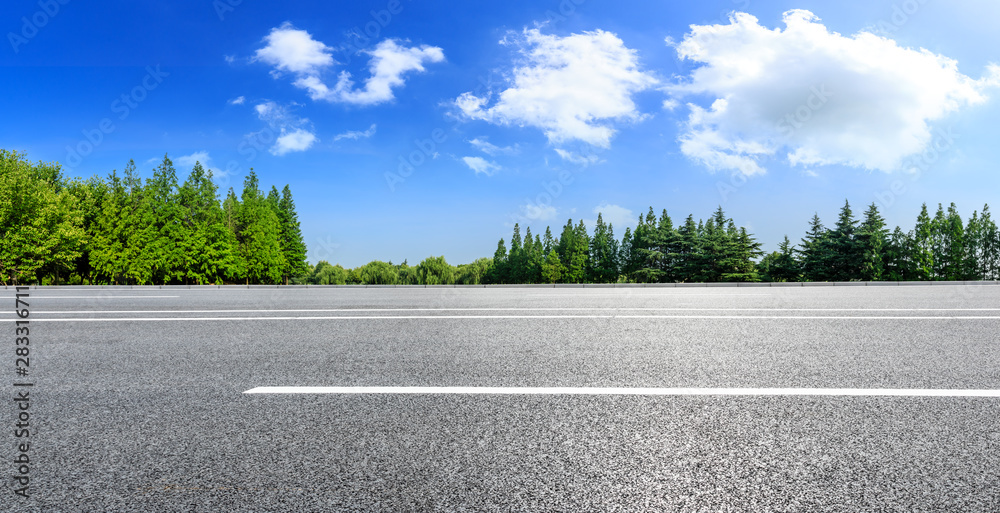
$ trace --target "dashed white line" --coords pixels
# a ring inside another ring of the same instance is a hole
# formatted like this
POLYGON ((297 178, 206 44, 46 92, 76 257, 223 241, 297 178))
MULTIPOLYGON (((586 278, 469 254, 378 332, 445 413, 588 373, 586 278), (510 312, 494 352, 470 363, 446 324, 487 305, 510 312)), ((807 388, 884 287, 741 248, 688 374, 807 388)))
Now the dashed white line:
POLYGON ((454 395, 618 395, 641 396, 837 396, 862 397, 1000 397, 1000 390, 980 389, 875 389, 853 388, 631 388, 609 387, 481 387, 447 386, 439 387, 417 386, 408 387, 390 386, 327 387, 321 386, 266 386, 246 390, 244 394, 375 394, 387 395, 404 394, 433 395, 445 394, 454 395))

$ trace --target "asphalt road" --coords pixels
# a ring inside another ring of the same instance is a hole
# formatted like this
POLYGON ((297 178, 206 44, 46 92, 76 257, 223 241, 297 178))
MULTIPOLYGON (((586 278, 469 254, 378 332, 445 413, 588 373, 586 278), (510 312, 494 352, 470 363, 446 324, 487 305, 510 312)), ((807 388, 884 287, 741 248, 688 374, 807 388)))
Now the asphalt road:
MULTIPOLYGON (((914 286, 902 287, 707 288, 325 288, 319 289, 47 288, 31 289, 31 499, 14 496, 12 480, 5 479, 0 511, 76 512, 359 511, 844 511, 1000 512, 1000 397, 448 395, 244 394, 260 386, 672 387, 912 389, 1000 389, 1000 286, 914 286)), ((3 476, 15 474, 14 355, 4 350, 3 476)), ((2 318, 13 349, 13 313, 2 318)), ((13 307, 13 288, 3 291, 13 307)))

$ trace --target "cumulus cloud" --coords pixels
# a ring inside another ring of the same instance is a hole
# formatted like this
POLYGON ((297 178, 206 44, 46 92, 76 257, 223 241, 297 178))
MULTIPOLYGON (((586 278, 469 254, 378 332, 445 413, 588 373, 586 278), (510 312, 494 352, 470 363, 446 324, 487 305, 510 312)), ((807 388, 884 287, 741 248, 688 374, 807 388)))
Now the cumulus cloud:
POLYGON ((344 139, 358 140, 372 137, 376 133, 377 125, 373 123, 366 131, 349 131, 339 134, 334 137, 334 141, 338 141, 344 139))
POLYGON ((389 101, 394 99, 392 88, 404 86, 403 75, 411 71, 424 72, 424 62, 435 63, 445 61, 442 48, 423 45, 416 47, 405 47, 390 39, 381 42, 369 53, 372 57, 368 67, 372 75, 365 80, 364 88, 356 89, 349 73, 342 72, 332 93, 338 101, 363 105, 370 105, 389 101))
POLYGON ((689 103, 690 113, 679 141, 682 153, 711 170, 724 170, 751 175, 765 172, 764 161, 773 156, 784 156, 791 165, 817 166, 838 164, 888 172, 900 169, 907 158, 924 151, 932 139, 932 123, 964 107, 985 102, 987 88, 998 86, 1000 67, 990 65, 983 79, 975 80, 959 72, 956 60, 925 50, 900 47, 895 41, 864 32, 848 37, 828 30, 810 11, 794 10, 784 13, 785 30, 762 27, 754 16, 735 12, 728 25, 694 26, 680 43, 666 42, 675 47, 679 57, 701 64, 685 81, 664 88, 673 97, 663 104, 665 108, 673 107, 674 98, 697 94, 716 98, 708 107, 689 103))
MULTIPOLYGON (((316 142, 317 138, 310 128, 310 123, 308 119, 298 117, 291 113, 288 108, 272 101, 268 101, 254 106, 255 111, 260 119, 268 124, 269 129, 276 133, 275 143, 268 151, 274 155, 282 156, 291 152, 304 151, 308 149, 316 142)), ((251 134, 254 138, 261 139, 260 134, 251 134)))
POLYGON ((587 166, 601 162, 600 158, 595 154, 583 155, 579 155, 569 151, 558 148, 554 149, 562 159, 572 163, 586 167, 587 166))
POLYGON ((175 162, 180 166, 184 168, 188 168, 192 167, 199 162, 206 166, 210 160, 209 152, 205 151, 201 151, 190 154, 192 155, 181 156, 174 159, 175 162))
POLYGON ((626 226, 635 226, 637 218, 630 209, 617 205, 606 203, 602 203, 593 209, 593 214, 600 214, 605 223, 613 225, 621 230, 626 226))
POLYGON ((281 156, 291 152, 304 151, 311 147, 316 140, 316 136, 312 133, 303 129, 298 129, 281 135, 277 139, 275 145, 268 151, 277 156, 281 156))
POLYGON ((468 142, 474 147, 490 156, 505 155, 515 155, 519 153, 520 149, 517 145, 513 146, 500 147, 488 142, 487 138, 483 137, 484 138, 474 138, 468 142))
POLYGON ((477 174, 484 174, 488 176, 492 176, 497 171, 502 168, 494 162, 488 161, 479 156, 471 157, 462 157, 462 161, 477 174))
POLYGON ((634 94, 654 86, 658 82, 651 75, 641 70, 636 52, 628 48, 615 34, 600 30, 562 37, 542 34, 538 29, 525 30, 515 42, 525 63, 511 70, 509 88, 499 93, 497 101, 490 105, 490 98, 464 93, 453 102, 466 118, 483 120, 502 125, 530 126, 543 130, 551 143, 576 140, 607 148, 615 131, 613 121, 637 121, 643 118, 632 98, 634 94))
POLYGON ((316 75, 323 69, 331 66, 336 63, 332 56, 333 49, 314 39, 307 31, 296 29, 288 21, 274 29, 264 38, 266 46, 256 51, 256 60, 272 65, 277 70, 302 75, 316 75))
POLYGON ((198 151, 191 154, 178 157, 173 160, 180 169, 192 169, 196 163, 201 163, 204 169, 211 172, 214 180, 227 180, 230 174, 228 171, 222 170, 211 165, 212 158, 208 151, 198 151))
POLYGON ((244 104, 246 100, 244 96, 239 96, 228 101, 228 104, 233 105, 240 105, 244 104))
POLYGON ((425 71, 424 63, 444 62, 443 49, 431 46, 407 47, 397 40, 387 39, 382 41, 371 50, 362 51, 372 56, 369 63, 370 76, 365 79, 363 87, 356 87, 351 74, 346 71, 341 71, 334 86, 328 86, 322 75, 338 63, 332 57, 332 48, 314 39, 307 31, 296 29, 288 22, 274 29, 264 39, 266 46, 257 50, 255 59, 275 67, 271 74, 279 77, 288 72, 295 76, 294 85, 307 91, 311 99, 362 105, 372 105, 394 100, 393 89, 404 86, 404 74, 425 71))
POLYGON ((521 206, 520 218, 530 221, 551 221, 555 219, 558 211, 554 206, 547 204, 529 203, 521 206))

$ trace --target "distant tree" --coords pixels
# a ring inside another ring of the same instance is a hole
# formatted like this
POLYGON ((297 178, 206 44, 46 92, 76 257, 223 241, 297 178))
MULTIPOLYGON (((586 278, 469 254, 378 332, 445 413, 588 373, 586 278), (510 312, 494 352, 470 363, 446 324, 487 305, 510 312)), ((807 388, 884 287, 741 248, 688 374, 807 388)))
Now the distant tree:
POLYGON ((509 283, 509 278, 510 274, 508 270, 508 253, 506 248, 504 239, 500 238, 492 262, 490 269, 486 272, 486 279, 487 283, 496 284, 504 284, 509 283))
POLYGON ((800 245, 801 249, 797 250, 800 256, 802 274, 804 281, 829 281, 830 273, 828 267, 831 259, 829 237, 828 231, 823 225, 817 213, 814 215, 810 223, 810 227, 800 245))
POLYGON ((914 267, 914 274, 912 279, 919 280, 929 280, 934 279, 935 271, 934 255, 935 251, 935 229, 928 212, 926 204, 923 204, 914 229, 910 257, 914 267))
POLYGON ((444 255, 437 257, 429 257, 423 260, 417 267, 417 272, 419 279, 419 283, 426 285, 430 285, 453 284, 455 280, 456 269, 445 261, 444 255))
POLYGON ((828 259, 828 281, 848 281, 860 279, 861 273, 862 251, 856 239, 856 235, 858 222, 853 215, 849 202, 845 201, 845 205, 841 209, 836 225, 829 233, 826 242, 828 247, 827 254, 828 259))
POLYGON ((492 259, 488 258, 480 258, 469 264, 459 265, 457 269, 456 284, 477 285, 485 282, 486 277, 489 270, 492 265, 492 259))
POLYGON ((601 213, 598 213, 593 236, 590 241, 589 253, 590 257, 590 281, 597 283, 611 283, 617 281, 619 272, 618 265, 618 254, 617 247, 613 232, 613 228, 605 224, 601 213))
POLYGON ((558 253, 553 248, 546 257, 542 266, 542 281, 545 283, 559 283, 565 271, 565 268, 560 261, 558 253))
POLYGON ((372 261, 357 269, 358 280, 361 284, 372 285, 393 285, 397 283, 398 279, 398 270, 390 263, 379 261, 372 261))
POLYGON ((343 285, 347 283, 349 276, 349 272, 339 265, 334 266, 325 261, 320 260, 317 264, 310 275, 309 283, 319 285, 343 285))
POLYGON ((72 270, 74 263, 81 255, 81 248, 85 239, 82 213, 77 206, 77 198, 64 188, 58 165, 31 164, 19 153, 0 150, 0 232, 4 233, 0 241, 0 271, 4 283, 22 284, 38 281, 38 274, 43 268, 54 274, 72 270))
POLYGON ((884 220, 879 213, 876 205, 872 203, 866 211, 864 219, 858 229, 856 237, 857 247, 860 254, 860 279, 867 281, 882 281, 886 276, 885 253, 887 249, 889 232, 886 228, 884 220))
POLYGON ((286 284, 289 278, 301 276, 307 272, 306 261, 307 247, 303 239, 299 221, 290 187, 286 184, 281 193, 277 211, 280 227, 281 247, 285 262, 283 272, 286 284))
POLYGON ((787 235, 779 246, 779 251, 776 251, 766 256, 767 262, 761 261, 761 277, 764 281, 777 282, 794 282, 799 280, 801 275, 800 267, 798 262, 795 258, 795 251, 787 235))
POLYGON ((277 214, 260 192, 258 179, 252 168, 245 180, 239 210, 237 239, 240 253, 245 266, 244 279, 249 282, 260 283, 278 283, 282 276, 282 271, 286 265, 281 249, 280 237, 281 229, 277 214))

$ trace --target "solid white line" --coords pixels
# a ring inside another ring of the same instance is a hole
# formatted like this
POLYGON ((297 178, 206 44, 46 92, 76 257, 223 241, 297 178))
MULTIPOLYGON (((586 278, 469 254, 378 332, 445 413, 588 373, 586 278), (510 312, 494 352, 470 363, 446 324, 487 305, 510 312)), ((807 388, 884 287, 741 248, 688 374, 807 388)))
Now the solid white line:
POLYGON ((729 319, 814 320, 987 320, 1000 320, 1000 316, 751 316, 699 315, 427 315, 417 316, 378 315, 374 316, 294 316, 222 317, 132 317, 110 318, 62 318, 56 319, 32 318, 32 322, 131 322, 166 321, 227 321, 304 320, 365 320, 386 319, 405 320, 428 319, 729 319))
POLYGON ((144 298, 180 298, 176 295, 145 295, 123 296, 112 295, 104 296, 50 296, 36 295, 32 294, 28 300, 47 299, 103 299, 144 298))
MULTIPOLYGON (((820 308, 704 308, 682 307, 573 307, 571 308, 343 308, 321 309, 233 309, 211 310, 116 310, 33 311, 37 314, 123 314, 140 313, 151 314, 170 313, 174 314, 207 313, 240 313, 295 312, 398 312, 453 311, 603 311, 607 310, 622 311, 733 311, 818 312, 929 312, 1000 311, 1000 308, 820 308)), ((13 311, 5 311, 0 313, 14 315, 13 311)))
POLYGON ((630 395, 653 396, 845 396, 940 397, 1000 397, 1000 390, 976 389, 868 389, 846 388, 625 388, 603 387, 394 387, 367 386, 351 387, 293 386, 275 386, 271 387, 257 387, 242 393, 247 394, 424 394, 497 395, 630 395))

